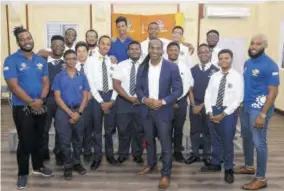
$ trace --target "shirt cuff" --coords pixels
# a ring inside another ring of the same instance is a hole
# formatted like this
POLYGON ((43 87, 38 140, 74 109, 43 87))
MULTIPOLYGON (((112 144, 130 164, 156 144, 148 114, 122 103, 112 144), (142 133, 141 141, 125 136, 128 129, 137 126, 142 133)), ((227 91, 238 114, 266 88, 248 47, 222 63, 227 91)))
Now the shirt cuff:
POLYGON ((163 98, 162 103, 164 105, 166 105, 166 102, 163 98))

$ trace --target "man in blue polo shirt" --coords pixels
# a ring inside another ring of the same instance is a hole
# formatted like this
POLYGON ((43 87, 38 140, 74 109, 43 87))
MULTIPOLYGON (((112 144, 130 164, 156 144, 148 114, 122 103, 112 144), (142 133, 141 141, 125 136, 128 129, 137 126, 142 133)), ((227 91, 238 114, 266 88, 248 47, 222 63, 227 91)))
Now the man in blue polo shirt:
POLYGON ((242 174, 256 174, 256 177, 250 182, 241 187, 246 190, 256 190, 267 187, 267 182, 265 178, 268 154, 267 147, 267 135, 268 125, 274 109, 274 102, 278 94, 279 78, 279 69, 277 65, 270 57, 265 54, 265 49, 267 46, 267 38, 263 35, 257 35, 252 38, 248 52, 250 57, 251 58, 244 63, 244 99, 240 117, 241 121, 241 133, 243 140, 244 155, 245 161, 245 165, 235 170, 235 173, 242 174), (256 148, 257 158, 257 167, 256 172, 253 167, 254 159, 254 147, 256 148))
POLYGON ((116 19, 116 25, 119 36, 115 38, 112 39, 111 49, 110 50, 108 54, 110 57, 112 61, 116 59, 117 64, 118 63, 127 59, 128 59, 128 54, 127 52, 129 43, 132 41, 132 38, 128 36, 127 31, 128 26, 127 25, 127 19, 124 17, 121 16, 116 19))
POLYGON ((46 110, 44 105, 45 99, 49 91, 48 66, 43 58, 33 53, 34 43, 33 38, 29 31, 20 26, 15 28, 13 32, 17 43, 20 48, 17 52, 7 57, 4 63, 3 71, 5 79, 9 88, 13 94, 12 100, 13 108, 13 116, 19 140, 17 151, 18 173, 17 189, 24 189, 27 184, 27 177, 29 173, 29 160, 31 154, 32 158, 33 174, 40 174, 45 177, 53 176, 53 171, 45 167, 44 168, 41 149, 44 133, 44 126, 46 115, 46 110))

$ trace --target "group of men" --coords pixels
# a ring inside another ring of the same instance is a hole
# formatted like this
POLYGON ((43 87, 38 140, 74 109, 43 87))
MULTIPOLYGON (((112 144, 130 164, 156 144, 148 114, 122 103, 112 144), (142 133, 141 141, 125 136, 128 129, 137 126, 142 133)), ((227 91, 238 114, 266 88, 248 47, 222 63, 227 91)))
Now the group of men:
POLYGON ((265 54, 267 39, 261 34, 252 38, 248 53, 251 58, 245 62, 243 76, 232 68, 233 54, 231 50, 218 48, 219 32, 211 29, 207 34, 207 43, 201 44, 197 47, 198 63, 193 66, 191 56, 193 49, 191 44, 182 42, 183 28, 178 25, 172 29, 173 40, 158 38, 159 25, 154 22, 148 25, 149 38, 140 44, 127 35, 127 20, 123 17, 117 17, 116 24, 119 36, 115 39, 103 34, 98 39, 98 33, 91 29, 86 32, 86 42, 74 43, 78 33, 73 29, 66 30, 65 37, 58 35, 53 36, 51 40, 51 49, 40 50, 37 54, 33 53, 34 43, 31 33, 22 27, 15 27, 14 34, 20 49, 6 58, 3 69, 5 79, 13 95, 13 115, 19 139, 17 154, 18 170, 17 189, 26 188, 29 171, 29 156, 32 156, 33 173, 49 177, 54 175, 53 171, 43 165, 43 161, 49 159, 48 135, 53 119, 56 132, 54 153, 57 165, 64 165, 64 179, 71 180, 73 170, 82 175, 87 172, 80 159, 82 153, 86 164, 91 163, 90 168, 95 171, 100 165, 102 158, 102 127, 104 126, 105 157, 109 164, 114 165, 122 164, 128 159, 130 144, 134 162, 143 164, 143 140, 146 140, 147 164, 138 174, 143 175, 157 170, 156 137, 161 144, 162 160, 161 178, 158 187, 166 190, 169 186, 173 159, 188 164, 203 160, 202 172, 214 172, 221 171, 221 164, 224 163, 225 174, 224 179, 227 183, 234 183, 234 173, 245 174, 256 174, 256 178, 241 188, 248 190, 256 190, 267 186, 266 176, 267 150, 266 137, 267 127, 274 108, 273 104, 277 95, 279 80, 278 66, 265 54), (234 150, 234 139, 237 121, 240 115, 245 161, 245 165, 233 170, 234 150), (192 153, 186 160, 182 154, 183 128, 188 112, 191 126, 190 133, 192 153), (112 133, 117 129, 119 142, 118 158, 114 157, 112 133), (253 160, 254 146, 257 152, 257 170, 253 169, 253 160), (204 148, 201 155, 200 148, 204 148))

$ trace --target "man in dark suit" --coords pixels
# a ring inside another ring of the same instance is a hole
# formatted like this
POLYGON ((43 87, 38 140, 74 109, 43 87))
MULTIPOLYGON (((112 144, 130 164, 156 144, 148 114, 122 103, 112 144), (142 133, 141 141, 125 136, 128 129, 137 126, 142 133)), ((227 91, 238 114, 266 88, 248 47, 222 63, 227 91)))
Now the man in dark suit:
POLYGON ((136 93, 140 102, 143 103, 141 111, 141 116, 143 120, 144 132, 147 143, 147 161, 148 165, 138 174, 143 175, 157 169, 156 143, 155 139, 156 135, 159 137, 162 149, 162 155, 163 167, 161 171, 161 177, 159 185, 160 190, 168 188, 172 165, 171 129, 171 122, 174 116, 174 110, 173 105, 182 94, 182 82, 179 71, 178 66, 162 58, 163 52, 163 44, 161 40, 157 39, 152 39, 149 43, 148 50, 149 54, 140 66, 138 70, 136 86, 136 93))

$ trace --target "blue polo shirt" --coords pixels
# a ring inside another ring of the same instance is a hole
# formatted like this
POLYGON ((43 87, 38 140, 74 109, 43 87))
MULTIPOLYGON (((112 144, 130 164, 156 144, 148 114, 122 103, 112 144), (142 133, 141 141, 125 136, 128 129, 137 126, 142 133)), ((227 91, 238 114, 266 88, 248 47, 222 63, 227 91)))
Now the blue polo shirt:
MULTIPOLYGON (((18 79, 18 84, 31 98, 36 99, 40 98, 43 85, 42 81, 42 77, 48 76, 48 66, 45 59, 34 53, 31 60, 30 60, 22 54, 22 50, 18 50, 18 51, 11 55, 6 58, 4 64, 3 71, 5 80, 13 79, 14 78, 18 79)), ((21 100, 15 95, 13 93, 12 98, 12 104, 15 106, 23 106, 28 105, 21 100)))
POLYGON ((129 58, 129 57, 127 53, 129 43, 133 40, 132 38, 128 36, 123 42, 118 38, 117 37, 115 41, 112 41, 111 48, 108 54, 108 56, 115 56, 118 62, 120 62, 125 60, 129 58))
POLYGON ((61 92, 61 97, 64 102, 67 106, 78 106, 81 104, 83 97, 83 91, 87 91, 91 89, 90 88, 86 77, 84 73, 77 71, 76 76, 75 74, 73 78, 71 78, 65 69, 56 75, 52 85, 52 89, 53 91, 58 90, 61 92))
POLYGON ((266 99, 267 96, 269 92, 268 90, 268 86, 279 86, 279 69, 277 64, 269 57, 264 53, 264 54, 259 57, 255 59, 250 59, 245 62, 244 67, 244 106, 247 108, 252 108, 259 109, 261 110, 265 103, 266 99))

